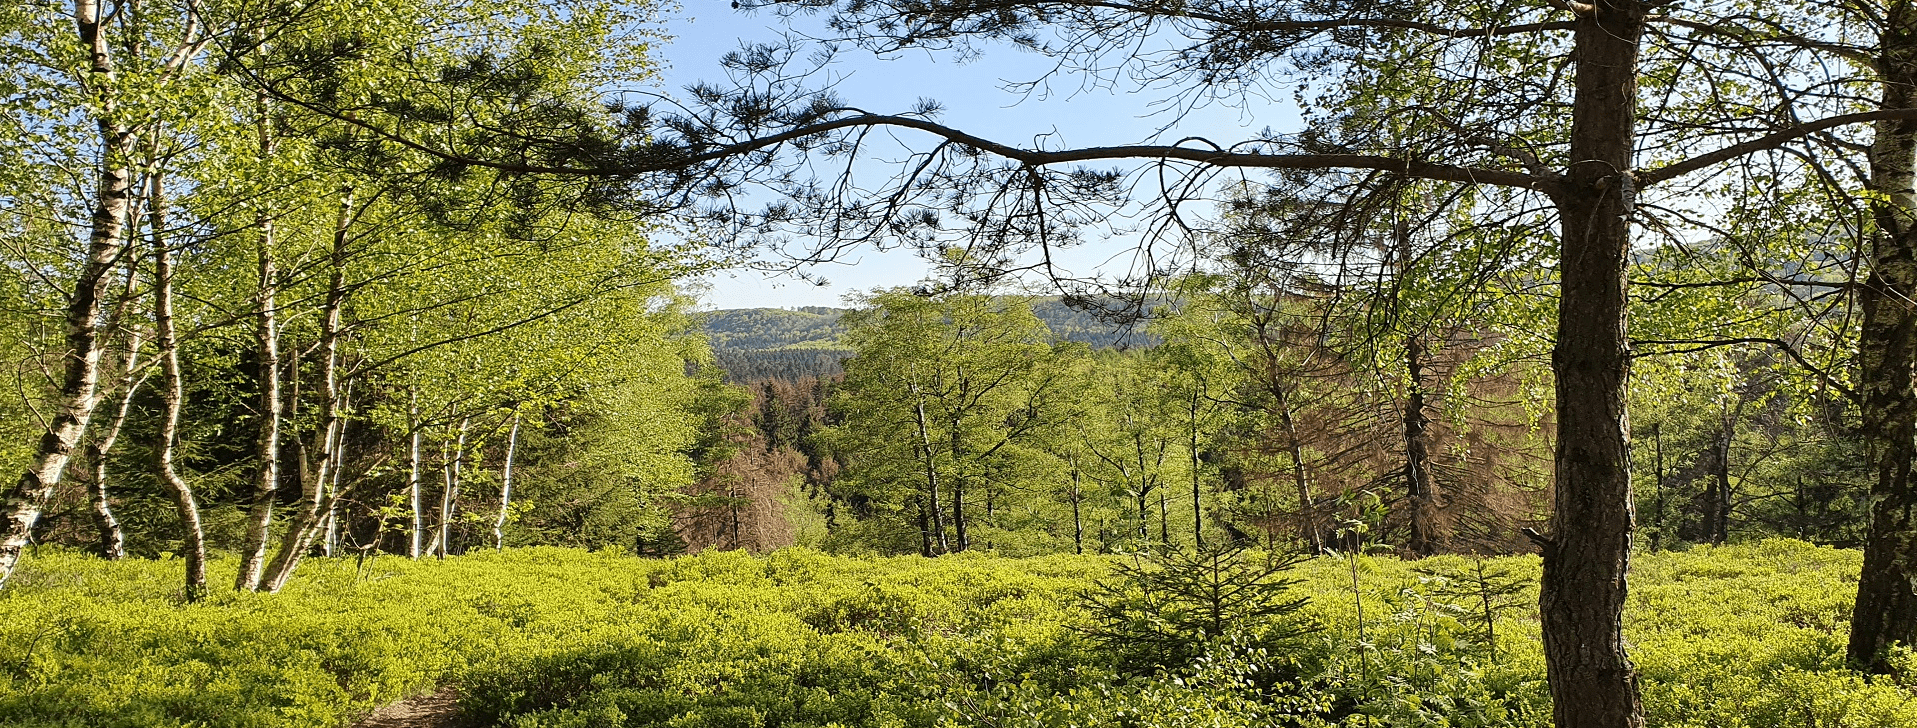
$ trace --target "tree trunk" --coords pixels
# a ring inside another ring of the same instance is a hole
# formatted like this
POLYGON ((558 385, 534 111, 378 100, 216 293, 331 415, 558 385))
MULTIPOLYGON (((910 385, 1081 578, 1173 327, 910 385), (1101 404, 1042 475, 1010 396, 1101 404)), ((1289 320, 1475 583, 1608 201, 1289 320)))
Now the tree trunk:
POLYGON ((1299 524, 1300 538, 1310 545, 1312 554, 1321 553, 1325 545, 1318 526, 1311 494, 1308 472, 1304 457, 1301 439, 1296 428, 1287 399, 1281 390, 1277 398, 1281 423, 1286 431, 1288 450, 1292 460, 1292 474, 1297 497, 1299 501, 1299 524))
POLYGON ((423 435, 418 406, 417 386, 409 388, 408 424, 409 430, 408 477, 407 481, 412 520, 408 551, 409 558, 417 560, 422 554, 425 529, 425 506, 421 481, 422 439, 423 435))
POLYGON ((1141 549, 1149 540, 1149 511, 1148 500, 1149 492, 1141 488, 1136 495, 1136 502, 1139 519, 1137 531, 1141 549))
MULTIPOLYGON (((260 389, 257 407, 261 422, 255 445, 255 458, 258 462, 240 565, 236 578, 236 590, 256 591, 262 588, 270 530, 279 481, 279 432, 281 417, 281 387, 277 290, 279 279, 276 256, 276 229, 270 213, 262 212, 255 223, 258 230, 256 313, 257 375, 260 389)), ((274 145, 267 102, 263 93, 258 100, 257 136, 262 159, 272 156, 274 145)))
POLYGON ((276 593, 283 588, 302 559, 323 531, 322 515, 329 512, 337 494, 329 495, 327 486, 333 475, 338 448, 343 442, 343 400, 339 378, 339 349, 343 310, 347 295, 344 272, 348 228, 353 200, 350 191, 343 196, 333 237, 327 293, 321 310, 319 394, 321 409, 319 438, 321 450, 317 472, 308 477, 304 466, 301 471, 301 508, 283 534, 279 548, 266 572, 262 588, 276 593))
POLYGON ((452 453, 445 471, 446 486, 442 494, 438 548, 438 555, 442 559, 449 555, 453 521, 455 515, 456 501, 461 483, 463 463, 471 418, 461 418, 452 453))
POLYGON ((1415 334, 1406 337, 1406 363, 1409 379, 1407 396, 1403 419, 1406 454, 1404 474, 1410 510, 1410 537, 1408 547, 1417 556, 1430 556, 1437 552, 1441 536, 1429 457, 1429 418, 1425 415, 1426 405, 1423 383, 1425 364, 1422 338, 1415 334))
POLYGON ((923 398, 914 385, 912 392, 915 396, 915 422, 920 438, 920 448, 926 480, 928 498, 925 515, 929 517, 928 552, 934 544, 938 553, 950 551, 945 535, 940 502, 940 490, 935 455, 929 433, 929 423, 925 410, 923 398))
POLYGON ((951 479, 952 501, 952 520, 957 551, 966 551, 969 547, 969 537, 965 512, 965 495, 966 479, 963 474, 964 466, 961 460, 962 444, 958 421, 954 419, 950 424, 950 451, 954 469, 954 473, 951 479))
POLYGON ((516 409, 512 419, 502 473, 502 482, 499 512, 494 524, 493 532, 496 550, 503 549, 504 528, 508 519, 512 491, 514 459, 521 421, 516 409))
MULTIPOLYGON (((1917 366, 1917 313, 1912 302, 1917 293, 1917 173, 1917 120, 1878 121, 1870 158, 1875 233, 1870 239, 1868 280, 1858 296, 1864 319, 1859 338, 1859 389, 1862 400, 1863 430, 1875 453, 1875 477, 1871 492, 1871 518, 1847 651, 1850 665, 1879 674, 1891 673, 1887 650, 1892 644, 1917 645, 1917 536, 1917 489, 1912 482, 1912 460, 1917 457, 1917 390, 1913 390, 1913 366, 1917 366)), ((1917 10, 1910 1, 1900 0, 1885 8, 1886 28, 1880 43, 1881 109, 1917 109, 1917 10)))
POLYGON ((1708 541, 1714 545, 1723 545, 1728 539, 1728 521, 1731 508, 1730 455, 1731 444, 1734 436, 1734 421, 1727 417, 1723 426, 1713 439, 1712 463, 1714 472, 1712 481, 1709 511, 1706 516, 1708 526, 1707 533, 1708 541))
POLYGON ((154 460, 155 473, 173 498, 185 535, 181 551, 186 565, 185 594, 189 601, 196 601, 207 592, 205 569, 206 555, 199 508, 191 487, 178 473, 173 459, 183 398, 183 380, 178 354, 178 342, 172 304, 173 278, 171 253, 162 234, 165 229, 161 179, 155 174, 149 204, 150 208, 155 277, 154 284, 154 307, 157 353, 162 369, 163 384, 161 389, 163 406, 154 460))
POLYGON ((1660 550, 1665 529, 1666 499, 1664 462, 1662 448, 1661 423, 1654 423, 1651 428, 1654 441, 1654 485, 1655 489, 1653 502, 1652 529, 1650 549, 1654 553, 1660 550))
POLYGON ((1158 487, 1158 495, 1160 518, 1160 544, 1168 549, 1171 545, 1169 534, 1169 512, 1167 491, 1162 487, 1158 487))
POLYGON ((1626 389, 1630 356, 1626 334, 1626 276, 1635 192, 1631 166, 1634 152, 1638 54, 1648 9, 1636 0, 1598 0, 1593 10, 1578 14, 1574 39, 1577 59, 1568 169, 1554 195, 1561 224, 1560 303, 1553 367, 1556 379, 1557 443, 1552 536, 1544 539, 1540 601, 1543 640, 1557 728, 1637 728, 1644 723, 1636 675, 1625 649, 1622 631, 1634 511, 1630 483, 1626 389))
POLYGON ((339 549, 342 531, 339 524, 343 500, 341 496, 341 480, 345 462, 346 429, 351 421, 345 413, 350 412, 352 383, 349 379, 342 388, 340 412, 338 423, 328 451, 330 455, 330 477, 324 484, 326 491, 326 510, 324 518, 324 535, 322 541, 323 556, 334 557, 339 549))
MULTIPOLYGON (((124 557, 124 532, 112 509, 109 495, 107 457, 117 442, 127 420, 134 397, 147 379, 143 370, 150 366, 150 362, 144 363, 138 358, 144 340, 138 333, 130 332, 127 341, 127 352, 122 362, 122 374, 119 388, 121 395, 109 425, 88 447, 88 459, 92 467, 92 476, 88 484, 91 506, 98 531, 100 555, 107 560, 118 560, 124 557)), ((130 297, 133 280, 130 270, 128 291, 130 297)))
POLYGON ((1075 466, 1071 471, 1072 483, 1072 488, 1070 492, 1070 501, 1072 508, 1074 532, 1074 544, 1075 554, 1083 555, 1083 541, 1084 529, 1081 508, 1082 499, 1081 476, 1075 466))
POLYGON ((917 520, 921 536, 921 556, 930 558, 935 555, 933 547, 932 532, 926 504, 926 495, 922 492, 916 495, 915 499, 917 507, 917 520))
MULTIPOLYGON (((59 483, 100 399, 98 382, 103 352, 99 323, 113 266, 125 249, 124 224, 131 196, 130 158, 136 134, 117 119, 119 111, 110 94, 100 94, 104 104, 95 112, 104 153, 99 167, 87 249, 68 300, 64 320, 65 349, 60 389, 46 428, 18 482, 0 498, 0 511, 5 514, 4 533, 0 533, 0 587, 5 585, 21 557, 47 500, 59 483)), ((76 0, 73 7, 80 42, 91 50, 89 76, 110 85, 114 68, 107 39, 101 28, 101 8, 96 0, 76 0)))
POLYGON ((1188 450, 1192 504, 1194 518, 1193 531, 1195 547, 1202 550, 1204 546, 1201 492, 1201 461, 1199 449, 1199 430, 1198 419, 1200 395, 1194 388, 1189 402, 1188 437, 1188 450))

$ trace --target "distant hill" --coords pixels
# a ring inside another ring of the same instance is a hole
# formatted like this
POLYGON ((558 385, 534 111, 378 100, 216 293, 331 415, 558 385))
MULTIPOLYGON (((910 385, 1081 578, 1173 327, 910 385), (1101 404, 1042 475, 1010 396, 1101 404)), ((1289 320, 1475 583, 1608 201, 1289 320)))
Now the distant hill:
MULTIPOLYGON (((829 377, 840 374, 840 361, 852 354, 839 343, 843 328, 838 321, 853 308, 805 307, 796 309, 755 308, 719 310, 703 314, 704 328, 717 360, 733 382, 751 382, 770 378, 829 377)), ((1149 345, 1156 342, 1139 327, 1128 328, 1102 321, 1095 315, 1069 307, 1057 299, 1040 299, 1033 304, 1034 313, 1062 338, 1100 348, 1149 345)))

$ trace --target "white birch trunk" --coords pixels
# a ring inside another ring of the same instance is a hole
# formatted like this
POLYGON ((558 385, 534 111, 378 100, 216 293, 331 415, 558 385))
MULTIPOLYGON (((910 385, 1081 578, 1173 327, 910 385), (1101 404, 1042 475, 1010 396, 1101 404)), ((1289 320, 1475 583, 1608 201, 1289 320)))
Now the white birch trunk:
POLYGON ((420 422, 417 391, 416 387, 409 390, 409 403, 408 418, 409 430, 408 487, 411 510, 411 526, 408 553, 409 558, 417 560, 422 554, 425 529, 424 504, 421 479, 422 426, 420 422))
POLYGON ((515 409, 512 420, 502 472, 502 482, 500 504, 500 509, 494 524, 493 533, 496 550, 503 549, 504 528, 508 519, 512 492, 514 460, 521 421, 518 413, 515 409))
MULTIPOLYGON (((279 324, 277 316, 277 289, 279 276, 276 257, 276 231, 271 213, 261 212, 256 221, 259 237, 257 253, 256 342, 259 359, 257 370, 260 387, 258 406, 261 423, 255 446, 255 457, 258 463, 235 589, 241 591, 259 591, 266 576, 262 570, 266 557, 279 479, 279 432, 282 407, 279 352, 279 324)), ((272 156, 274 146, 266 96, 262 93, 258 99, 257 133, 260 157, 265 158, 272 156)))
POLYGON ((162 395, 163 408, 154 464, 156 474, 173 499, 185 533, 182 550, 186 568, 185 594, 189 600, 196 600, 206 593, 205 549, 199 509, 192 488, 178 473, 173 461, 183 395, 183 380, 178 354, 178 341, 172 307, 173 280, 171 252, 161 233, 165 230, 161 179, 156 175, 150 200, 153 256, 155 273, 154 306, 157 352, 163 375, 162 395))
MULTIPOLYGON (((45 431, 20 479, 0 499, 0 510, 5 519, 0 537, 0 586, 4 586, 22 556, 47 500, 60 481, 100 399, 98 383, 104 346, 100 339, 99 323, 113 265, 124 251, 124 223, 131 195, 130 159, 136 134, 117 119, 119 111, 110 94, 100 94, 103 101, 96 113, 103 152, 95 189, 88 246, 66 306, 64 327, 66 349, 61 386, 45 431)), ((90 50, 89 76, 110 87, 114 80, 115 69, 108 41, 101 28, 102 10, 97 0, 75 0, 73 7, 79 41, 90 50)))
POLYGON ((437 541, 438 557, 443 560, 449 553, 450 541, 457 496, 461 480, 463 460, 470 423, 470 418, 461 418, 451 456, 446 464, 445 473, 445 486, 442 495, 439 530, 437 541))

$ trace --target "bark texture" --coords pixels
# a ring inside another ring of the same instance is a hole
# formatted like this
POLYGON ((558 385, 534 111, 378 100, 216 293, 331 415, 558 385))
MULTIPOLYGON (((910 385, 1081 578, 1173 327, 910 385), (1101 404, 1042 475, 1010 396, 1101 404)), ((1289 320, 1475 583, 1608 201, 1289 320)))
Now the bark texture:
POLYGON ((503 549, 504 529, 509 517, 514 473, 514 460, 521 423, 519 415, 515 412, 512 419, 502 471, 500 509, 494 523, 493 532, 495 550, 503 549))
POLYGON ((1441 536, 1430 461, 1429 432, 1430 419, 1427 415, 1423 380, 1425 367, 1423 342, 1417 335, 1406 336, 1406 363, 1409 377, 1407 398, 1403 416, 1406 455, 1404 474, 1407 496, 1411 507, 1409 549, 1418 556, 1430 556, 1437 552, 1441 536))
POLYGON ((1648 7, 1633 0, 1599 0, 1590 10, 1579 13, 1574 35, 1577 55, 1569 165, 1555 194, 1561 225, 1561 298, 1553 365, 1556 377, 1558 435, 1551 538, 1542 539, 1541 622, 1557 728, 1638 728, 1644 724, 1636 675, 1625 649, 1622 630, 1633 519, 1626 407, 1629 350, 1626 335, 1626 274, 1635 191, 1633 173, 1637 63, 1648 7))
POLYGON ((185 535, 181 550, 186 567, 185 592, 188 600, 197 600, 207 591, 205 569, 206 554, 199 510, 193 488, 178 474, 173 458, 184 394, 172 300, 173 278, 171 252, 160 231, 165 230, 163 201, 157 178, 150 203, 154 218, 152 244, 155 274, 154 289, 154 307, 157 353, 162 372, 162 414, 154 462, 155 473, 172 498, 185 535))
MULTIPOLYGON (((260 390, 257 404, 260 426, 255 445, 255 457, 258 461, 240 566, 236 578, 235 590, 256 591, 263 587, 269 534, 279 481, 279 433, 281 418, 281 386, 279 350, 279 324, 277 316, 279 276, 276 255, 275 228, 271 215, 262 213, 256 223, 259 236, 257 255, 258 286, 255 299, 257 372, 260 390)), ((266 100, 263 95, 259 101, 258 137, 261 156, 268 157, 274 151, 266 100)))
MULTIPOLYGON (((117 560, 124 557, 124 533, 117 517, 112 511, 107 458, 117 443, 129 414, 133 400, 146 379, 144 372, 152 364, 139 359, 144 338, 136 332, 129 332, 126 343, 127 351, 122 363, 119 400, 109 424, 88 446, 88 461, 93 469, 88 484, 90 505, 99 534, 99 553, 106 560, 117 560)), ((135 286, 129 272, 128 293, 135 286)))
POLYGON ((280 547, 265 572, 261 588, 274 593, 283 588, 306 553, 323 533, 325 526, 322 516, 331 512, 336 493, 328 487, 340 459, 338 449, 343 443, 343 407, 339 371, 342 314, 347 296, 344 273, 346 234, 352 203, 350 193, 343 200, 332 247, 329 283, 321 314, 319 392, 322 421, 317 436, 322 450, 316 474, 302 473, 300 509, 282 536, 280 547))
POLYGON ((425 524, 425 505, 421 479, 423 425, 420 421, 417 389, 413 388, 409 390, 408 424, 409 430, 408 476, 408 492, 411 509, 411 529, 409 535, 408 557, 416 560, 422 555, 424 546, 425 524))
MULTIPOLYGON (((1870 154, 1875 232, 1870 241, 1869 277, 1858 298, 1864 317, 1859 349, 1859 379, 1864 431, 1875 454, 1871 517, 1846 658, 1855 667, 1877 673, 1890 673, 1886 652, 1892 644, 1917 645, 1917 517, 1917 489, 1912 488, 1912 464, 1917 455, 1917 390, 1913 390, 1913 366, 1917 364, 1917 311, 1912 308, 1917 292, 1917 121, 1879 121, 1870 154)), ((1882 109, 1917 108, 1917 8, 1907 1, 1889 3, 1879 63, 1882 109)))
POLYGON ((99 380, 104 347, 99 324, 114 265, 125 250, 124 225, 131 198, 131 173, 129 162, 136 139, 135 132, 118 119, 119 109, 111 100, 115 69, 108 40, 101 25, 102 9, 97 0, 76 0, 73 7, 79 41, 89 50, 88 85, 100 102, 97 127, 104 155, 97 171, 87 248, 65 308, 61 385, 51 409, 47 427, 32 453, 27 469, 0 500, 4 531, 0 533, 0 587, 7 582, 28 544, 45 504, 60 481, 100 401, 99 380))

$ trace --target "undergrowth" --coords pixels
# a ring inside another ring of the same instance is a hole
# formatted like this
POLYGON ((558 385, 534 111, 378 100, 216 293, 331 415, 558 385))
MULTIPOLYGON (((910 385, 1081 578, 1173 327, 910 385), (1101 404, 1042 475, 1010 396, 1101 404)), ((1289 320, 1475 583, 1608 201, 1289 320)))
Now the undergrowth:
MULTIPOLYGON (((449 683, 462 687, 462 708, 482 724, 517 727, 1086 726, 1547 726, 1550 714, 1534 602, 1537 570, 1536 558, 1359 559, 1355 592, 1347 560, 1307 559, 1284 573, 1286 600, 1305 599, 1284 633, 1203 629, 1202 643, 1153 670, 1140 670, 1138 654, 1115 655, 1090 614, 1116 573, 1148 573, 1148 562, 1114 573, 1112 560, 1088 557, 853 559, 793 549, 758 558, 729 552, 657 561, 556 548, 530 548, 426 562, 318 560, 279 596, 217 593, 202 604, 181 603, 179 561, 107 561, 51 550, 28 560, 0 599, 0 724, 27 726, 339 726, 381 704, 449 683), (1468 585, 1483 565, 1508 577, 1499 601, 1473 598, 1468 585), (1483 604, 1497 605, 1487 631, 1483 604)), ((1637 558, 1627 627, 1652 726, 1917 727, 1917 702, 1907 685, 1865 679, 1841 666, 1857 553, 1776 541, 1637 558)), ((231 579, 231 560, 214 562, 213 584, 231 579)))

